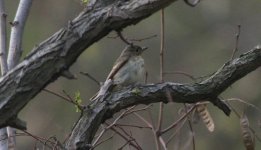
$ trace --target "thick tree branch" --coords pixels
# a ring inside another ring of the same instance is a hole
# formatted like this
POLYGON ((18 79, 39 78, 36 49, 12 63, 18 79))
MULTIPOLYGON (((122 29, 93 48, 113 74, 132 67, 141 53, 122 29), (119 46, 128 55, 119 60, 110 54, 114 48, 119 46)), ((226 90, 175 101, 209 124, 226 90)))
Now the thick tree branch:
POLYGON ((90 108, 86 109, 82 117, 73 130, 71 136, 67 142, 66 148, 71 149, 90 149, 92 140, 101 123, 112 116, 117 112, 123 109, 134 105, 143 104, 149 104, 158 102, 162 102, 167 103, 169 98, 168 97, 170 94, 174 102, 183 103, 193 103, 201 101, 209 101, 216 105, 221 109, 224 109, 222 105, 219 104, 222 102, 217 99, 218 95, 230 86, 236 81, 249 73, 257 68, 261 66, 261 49, 258 47, 246 53, 241 55, 240 57, 228 62, 223 66, 213 75, 207 79, 199 83, 191 84, 181 84, 168 82, 156 84, 151 84, 135 87, 130 87, 121 91, 115 92, 107 95, 103 101, 90 108))
POLYGON ((74 20, 69 22, 67 27, 60 29, 59 31, 36 47, 32 51, 24 60, 13 69, 8 72, 5 76, 0 79, 0 127, 6 126, 19 112, 27 103, 49 83, 53 81, 59 77, 63 71, 67 70, 75 61, 82 52, 91 45, 106 35, 111 31, 120 29, 132 24, 135 24, 160 9, 175 1, 176 0, 152 0, 148 1, 146 0, 142 1, 138 0, 125 1, 119 0, 107 0, 106 2, 102 0, 93 0, 89 2, 88 7, 82 12, 74 20))

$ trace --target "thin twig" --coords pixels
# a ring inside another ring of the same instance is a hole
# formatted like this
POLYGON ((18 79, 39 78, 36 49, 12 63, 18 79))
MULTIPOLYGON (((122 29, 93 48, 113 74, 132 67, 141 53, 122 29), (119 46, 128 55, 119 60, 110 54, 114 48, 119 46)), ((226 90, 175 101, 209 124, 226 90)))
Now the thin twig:
POLYGON ((99 145, 108 141, 114 137, 115 133, 114 132, 111 136, 103 140, 102 140, 93 146, 93 148, 100 146, 99 145))
POLYGON ((115 124, 115 127, 117 127, 124 133, 126 133, 124 134, 128 136, 132 139, 133 139, 134 144, 135 142, 137 146, 141 148, 141 147, 138 143, 135 138, 133 138, 131 132, 130 131, 130 135, 127 131, 124 131, 126 130, 122 128, 124 127, 118 126, 115 124))
MULTIPOLYGON (((142 41, 151 39, 157 37, 157 36, 155 33, 154 35, 148 36, 147 37, 134 39, 135 38, 131 39, 128 39, 128 41, 137 42, 142 42, 142 41)), ((119 35, 115 35, 117 36, 108 36, 107 38, 115 39, 119 37, 119 35)), ((125 40, 126 40, 126 39, 125 38, 125 40)))
MULTIPOLYGON (((51 146, 47 144, 45 144, 46 139, 36 136, 24 130, 21 131, 23 132, 29 136, 30 136, 40 142, 44 145, 45 145, 49 148, 52 149, 52 146, 51 146)), ((55 143, 49 142, 53 144, 55 143)))
POLYGON ((167 146, 166 143, 162 137, 163 136, 158 136, 159 141, 161 144, 164 150, 167 150, 167 146))
POLYGON ((236 52, 238 51, 239 39, 241 31, 241 25, 237 25, 237 29, 236 38, 235 47, 231 56, 230 60, 232 60, 234 57, 236 52))
POLYGON ((95 147, 100 139, 104 134, 105 133, 107 128, 104 128, 99 134, 97 138, 95 139, 93 143, 92 142, 93 147, 95 147))
MULTIPOLYGON (((164 18, 164 9, 161 9, 161 26, 160 31, 161 29, 160 51, 160 81, 161 83, 164 82, 164 73, 163 75, 164 69, 164 56, 165 40, 165 35, 164 18)), ((163 120, 163 113, 164 105, 161 101, 159 108, 158 121, 157 128, 155 132, 157 133, 153 134, 156 136, 155 140, 157 148, 157 150, 159 150, 161 149, 159 143, 161 143, 163 142, 160 142, 159 133, 160 132, 163 120)), ((165 149, 164 145, 162 145, 164 148, 165 149)))
POLYGON ((163 134, 167 132, 171 129, 175 127, 178 123, 187 117, 190 113, 191 112, 196 108, 196 105, 195 105, 189 109, 185 114, 182 115, 184 116, 182 116, 176 121, 168 127, 162 130, 161 129, 161 134, 163 134))
MULTIPOLYGON (((160 81, 161 83, 164 82, 164 76, 163 71, 164 73, 164 51, 165 43, 164 45, 165 39, 164 35, 165 36, 164 19, 164 9, 161 9, 161 33, 160 50, 160 81)), ((159 111, 158 121, 158 124, 157 131, 160 131, 161 129, 163 117, 163 112, 164 106, 162 105, 164 105, 161 101, 159 111)))
POLYGON ((188 77, 193 80, 196 80, 196 78, 192 75, 188 73, 181 71, 167 71, 169 72, 164 72, 164 74, 179 74, 184 75, 188 77))
POLYGON ((178 124, 180 124, 176 129, 169 137, 166 141, 167 146, 170 142, 175 136, 179 131, 180 133, 180 130, 183 126, 187 120, 187 118, 186 118, 180 123, 178 124))
POLYGON ((251 102, 248 102, 244 100, 237 98, 230 98, 223 101, 234 101, 242 103, 255 109, 260 113, 261 113, 261 109, 255 105, 250 103, 251 102))
POLYGON ((121 31, 117 31, 117 34, 123 42, 124 42, 128 45, 132 45, 132 43, 127 40, 122 34, 121 31))
POLYGON ((126 116, 135 112, 144 111, 148 109, 148 108, 152 106, 152 104, 148 105, 142 108, 138 108, 134 110, 129 110, 129 111, 125 113, 125 117, 126 116))
MULTIPOLYGON (((237 110, 232 106, 228 103, 231 109, 240 120, 241 116, 237 110)), ((250 126, 249 127, 249 128, 252 132, 256 138, 257 139, 261 142, 261 138, 256 134, 254 129, 250 126)))
POLYGON ((127 109, 118 116, 113 122, 113 123, 108 124, 107 127, 102 130, 95 140, 92 145, 95 146, 99 141, 106 131, 112 127, 115 126, 119 119, 121 119, 124 115, 125 117, 126 113, 135 108, 137 106, 133 106, 127 109))
POLYGON ((137 113, 135 111, 133 114, 146 124, 148 127, 153 129, 153 127, 151 123, 150 123, 144 118, 137 113))
MULTIPOLYGON (((64 96, 60 94, 45 88, 45 89, 42 90, 44 91, 51 94, 56 96, 72 104, 77 106, 82 112, 83 110, 83 106, 82 106, 76 102, 69 96, 67 94, 67 97, 64 96)), ((64 90, 63 92, 65 92, 64 90)))
MULTIPOLYGON (((187 117, 189 128, 192 134, 192 138, 193 150, 197 149, 195 147, 195 139, 194 132, 191 121, 190 115, 187 116, 187 117)), ((188 112, 188 108, 186 104, 184 104, 184 105, 186 112, 188 112)))
POLYGON ((151 129, 151 127, 145 126, 136 125, 128 124, 122 124, 116 123, 118 124, 114 124, 118 126, 123 126, 136 128, 143 129, 143 128, 147 129, 151 129))
POLYGON ((84 75, 91 79, 93 81, 98 85, 101 86, 101 83, 96 79, 88 73, 82 72, 79 73, 83 75, 84 75))
MULTIPOLYGON (((110 128, 112 130, 121 137, 125 140, 127 141, 130 139, 124 135, 120 132, 113 126, 110 128)), ((139 150, 141 150, 141 146, 140 148, 139 146, 135 144, 131 141, 130 144, 131 146, 139 150)), ((107 125, 110 125, 106 123, 104 123, 107 125)))
POLYGON ((141 42, 142 41, 150 39, 157 37, 157 35, 156 34, 142 38, 136 39, 129 39, 129 41, 141 42))

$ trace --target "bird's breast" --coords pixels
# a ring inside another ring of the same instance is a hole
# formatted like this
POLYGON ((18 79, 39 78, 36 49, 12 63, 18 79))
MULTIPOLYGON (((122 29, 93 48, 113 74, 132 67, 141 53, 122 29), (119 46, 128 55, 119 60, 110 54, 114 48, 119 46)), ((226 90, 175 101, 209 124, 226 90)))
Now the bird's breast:
POLYGON ((123 64, 121 69, 115 74, 114 79, 113 78, 115 84, 120 84, 125 86, 136 83, 143 82, 144 80, 145 74, 144 63, 144 59, 140 56, 134 56, 130 58, 129 59, 124 66, 123 64))

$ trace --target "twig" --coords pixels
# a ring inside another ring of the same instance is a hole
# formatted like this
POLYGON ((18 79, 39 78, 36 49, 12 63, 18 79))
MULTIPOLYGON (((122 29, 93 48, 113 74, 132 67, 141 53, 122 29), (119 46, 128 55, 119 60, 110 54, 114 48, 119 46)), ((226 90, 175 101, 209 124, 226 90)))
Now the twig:
MULTIPOLYGON (((192 134, 192 138, 193 150, 197 149, 195 147, 195 139, 194 132, 191 121, 189 114, 187 117, 189 128, 192 134)), ((184 106, 187 113, 188 111, 188 109, 186 104, 184 104, 184 106)))
POLYGON ((97 147, 101 144, 106 142, 113 138, 113 137, 115 134, 114 132, 111 136, 103 140, 102 140, 93 146, 93 148, 97 147))
POLYGON ((169 72, 164 72, 164 74, 179 74, 184 75, 188 77, 193 80, 196 80, 196 78, 192 75, 188 73, 181 71, 167 71, 169 72))
MULTIPOLYGON (((160 45, 160 81, 161 83, 164 82, 164 73, 163 75, 164 69, 164 57, 165 41, 165 34, 164 17, 164 9, 161 9, 161 27, 160 32, 161 30, 160 45)), ((160 135, 159 135, 161 128, 163 120, 163 113, 164 105, 161 101, 159 108, 158 121, 157 126, 157 130, 156 128, 154 136, 156 136, 155 139, 156 144, 157 148, 157 150, 159 150, 161 149, 159 143, 162 143, 163 148, 165 149, 165 144, 163 143, 165 142, 160 141, 160 135)))
POLYGON ((234 58, 235 54, 238 50, 239 39, 241 31, 241 25, 237 25, 237 29, 238 29, 236 34, 236 38, 235 47, 231 56, 230 60, 232 60, 234 58))
MULTIPOLYGON (((130 139, 124 135, 120 132, 113 126, 110 128, 112 130, 120 136, 125 140, 127 141, 130 139)), ((140 148, 139 146, 135 144, 134 144, 131 140, 130 145, 139 150, 141 150, 141 146, 140 148)), ((110 125, 106 123, 104 123, 107 125, 110 125)))
POLYGON ((107 125, 107 127, 103 129, 95 140, 92 145, 95 146, 107 130, 114 126, 115 126, 119 119, 121 119, 124 115, 125 117, 126 113, 135 108, 137 106, 133 106, 127 109, 118 116, 113 122, 113 123, 107 125))
POLYGON ((251 103, 241 99, 237 98, 230 98, 223 101, 233 101, 240 102, 255 109, 258 111, 260 112, 258 113, 261 113, 261 109, 253 104, 251 104, 251 103))
MULTIPOLYGON (((142 38, 136 39, 132 38, 134 39, 127 39, 130 41, 140 42, 146 40, 151 39, 157 37, 157 35, 156 34, 142 38)), ((117 36, 109 36, 106 38, 110 38, 115 39, 119 37, 119 35, 115 35, 117 36)), ((125 38, 125 40, 126 40, 126 39, 125 38)))
POLYGON ((83 75, 84 75, 91 79, 93 81, 98 85, 101 86, 101 83, 96 79, 88 73, 82 72, 79 73, 83 75))
POLYGON ((44 91, 51 94, 56 96, 72 104, 77 106, 81 111, 83 110, 83 106, 75 102, 70 96, 66 94, 64 90, 62 91, 68 96, 66 97, 60 94, 45 88, 45 89, 42 90, 44 91))
POLYGON ((142 108, 134 109, 136 110, 131 110, 125 113, 125 116, 131 114, 135 112, 144 111, 148 109, 148 108, 152 106, 152 104, 151 104, 149 105, 148 105, 142 108))
POLYGON ((127 124, 120 124, 118 123, 115 125, 119 126, 123 126, 130 127, 144 129, 142 128, 148 129, 152 129, 150 127, 146 126, 135 125, 127 124))
POLYGON ((168 150, 167 147, 166 143, 162 137, 163 136, 158 136, 158 138, 161 144, 164 149, 164 150, 168 150))
POLYGON ((175 122, 168 127, 162 130, 161 129, 161 134, 163 134, 167 132, 171 129, 175 127, 178 123, 187 117, 190 113, 191 112, 196 108, 196 105, 195 105, 192 107, 182 116, 175 122))
POLYGON ((94 148, 95 147, 96 147, 97 144, 100 139, 104 134, 105 133, 107 128, 104 128, 99 134, 92 144, 94 148))
MULTIPOLYGON (((240 120, 241 116, 235 108, 234 108, 228 103, 231 108, 231 109, 240 120)), ((254 129, 250 126, 249 127, 249 128, 256 138, 261 142, 261 138, 256 134, 254 129)))
POLYGON ((157 37, 157 35, 156 34, 142 38, 136 39, 129 39, 129 41, 141 42, 142 41, 150 39, 157 37))
POLYGON ((118 36, 120 37, 120 39, 128 45, 132 45, 132 43, 130 42, 125 38, 124 37, 121 32, 122 31, 116 31, 118 36))
MULTIPOLYGON (((161 9, 161 33, 160 50, 160 81, 161 83, 164 82, 164 73, 163 75, 164 69, 164 51, 165 43, 164 45, 165 39, 165 35, 164 18, 164 9, 161 9)), ((157 132, 161 130, 162 123, 163 117, 163 112, 164 106, 162 105, 164 105, 161 101, 159 110, 158 123, 157 132)))
POLYGON ((115 125, 119 119, 120 119, 130 110, 134 109, 136 106, 133 106, 129 108, 119 115, 113 122, 114 123, 112 123, 106 128, 110 128, 110 127, 115 125))
POLYGON ((187 118, 185 119, 180 123, 181 125, 176 128, 178 129, 174 130, 176 131, 172 133, 166 141, 167 146, 174 137, 180 130, 183 126, 187 120, 187 118))
POLYGON ((118 150, 122 150, 126 145, 132 141, 133 141, 133 139, 129 139, 131 140, 126 141, 122 146, 118 148, 118 150))
POLYGON ((7 59, 7 41, 6 24, 6 20, 7 14, 6 16, 4 5, 5 7, 4 0, 0 0, 0 58, 1 72, 3 76, 8 70, 7 59))
POLYGON ((117 126, 115 123, 115 127, 117 127, 124 133, 129 137, 134 140, 132 141, 135 143, 136 143, 137 146, 141 148, 141 147, 137 142, 135 138, 133 138, 131 133, 130 131, 130 135, 126 130, 125 132, 125 128, 124 130, 121 126, 117 126))
POLYGON ((48 142, 54 145, 53 148, 53 149, 57 149, 57 147, 58 145, 61 150, 63 147, 61 143, 60 144, 60 140, 59 142, 58 140, 55 136, 51 136, 47 139, 46 140, 44 143, 44 145, 47 145, 47 141, 48 142), (50 141, 53 139, 55 142, 50 141))
MULTIPOLYGON (((24 130, 20 130, 23 132, 35 139, 45 145, 49 148, 52 149, 52 146, 51 146, 47 144, 45 144, 46 139, 36 136, 24 130)), ((55 143, 49 142, 53 144, 55 143)))

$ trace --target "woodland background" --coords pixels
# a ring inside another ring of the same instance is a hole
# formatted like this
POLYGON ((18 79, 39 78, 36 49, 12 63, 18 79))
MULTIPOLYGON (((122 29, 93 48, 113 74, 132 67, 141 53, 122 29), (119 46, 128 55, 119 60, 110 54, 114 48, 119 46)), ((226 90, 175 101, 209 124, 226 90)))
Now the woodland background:
MULTIPOLYGON (((182 71, 190 74, 196 77, 208 75, 214 72, 230 58, 235 45, 235 35, 237 32, 237 25, 241 24, 241 31, 239 41, 239 50, 238 54, 248 51, 261 42, 261 18, 261 2, 258 0, 240 1, 234 0, 220 0, 216 1, 210 0, 202 0, 201 3, 194 8, 188 6, 182 1, 177 1, 165 9, 166 45, 165 71, 182 71)), ((72 96, 79 90, 84 104, 88 103, 88 99, 100 88, 92 81, 88 78, 79 74, 80 71, 89 73, 100 81, 104 80, 111 67, 125 45, 120 39, 109 38, 105 37, 100 41, 90 47, 88 51, 84 52, 70 69, 79 78, 76 80, 68 80, 62 77, 49 85, 47 89, 60 93, 64 90, 72 96)), ((69 133, 73 124, 77 119, 79 115, 73 105, 64 101, 42 90, 23 110, 20 114, 20 118, 27 121, 28 132, 40 136, 48 138, 55 135, 61 142, 69 133)), ((27 53, 37 44, 42 41, 67 24, 68 20, 73 19, 84 7, 79 0, 34 0, 30 14, 26 24, 23 41, 23 50, 27 53)), ((238 149, 244 149, 238 119, 233 112, 229 118, 222 112, 211 104, 207 105, 217 127, 213 133, 209 133, 202 122, 193 125, 196 139, 196 148, 201 150, 238 149)), ((157 35, 157 37, 140 42, 136 42, 137 45, 146 46, 149 48, 143 55, 146 62, 146 68, 149 74, 148 82, 154 83, 159 82, 159 59, 160 37, 160 14, 159 12, 146 19, 134 26, 124 29, 123 33, 126 37, 136 39, 147 37, 153 35, 157 35)), ((245 100, 261 108, 261 70, 259 68, 234 84, 221 95, 224 99, 235 97, 245 100)), ((258 125, 258 122, 261 118, 260 112, 237 102, 231 102, 235 108, 241 112, 245 109, 251 125, 260 137, 261 129, 258 125)), ((151 131, 144 129, 136 129, 131 132, 145 149, 152 149, 154 140, 151 135, 151 131)), ((182 104, 173 103, 167 105, 164 111, 164 122, 163 126, 177 118, 177 113, 182 104)), ((33 138, 21 136, 17 138, 18 149, 32 149, 36 143, 33 138)), ((114 149, 122 145, 120 137, 116 136, 111 140, 96 148, 98 149, 114 149)), ((189 83, 194 81, 183 75, 166 75, 164 80, 182 83, 189 83)), ((6 1, 6 10, 8 14, 8 21, 11 21, 17 7, 17 1, 6 1)), ((186 141, 188 126, 185 125, 181 133, 181 142, 186 141)), ((154 104, 152 108, 152 115, 156 120, 158 109, 158 104, 154 104)), ((136 119, 129 117, 122 120, 125 123, 138 123, 136 119)), ((261 148, 260 142, 256 142, 256 150, 261 148)), ((114 32, 108 36, 116 36, 114 32)))

